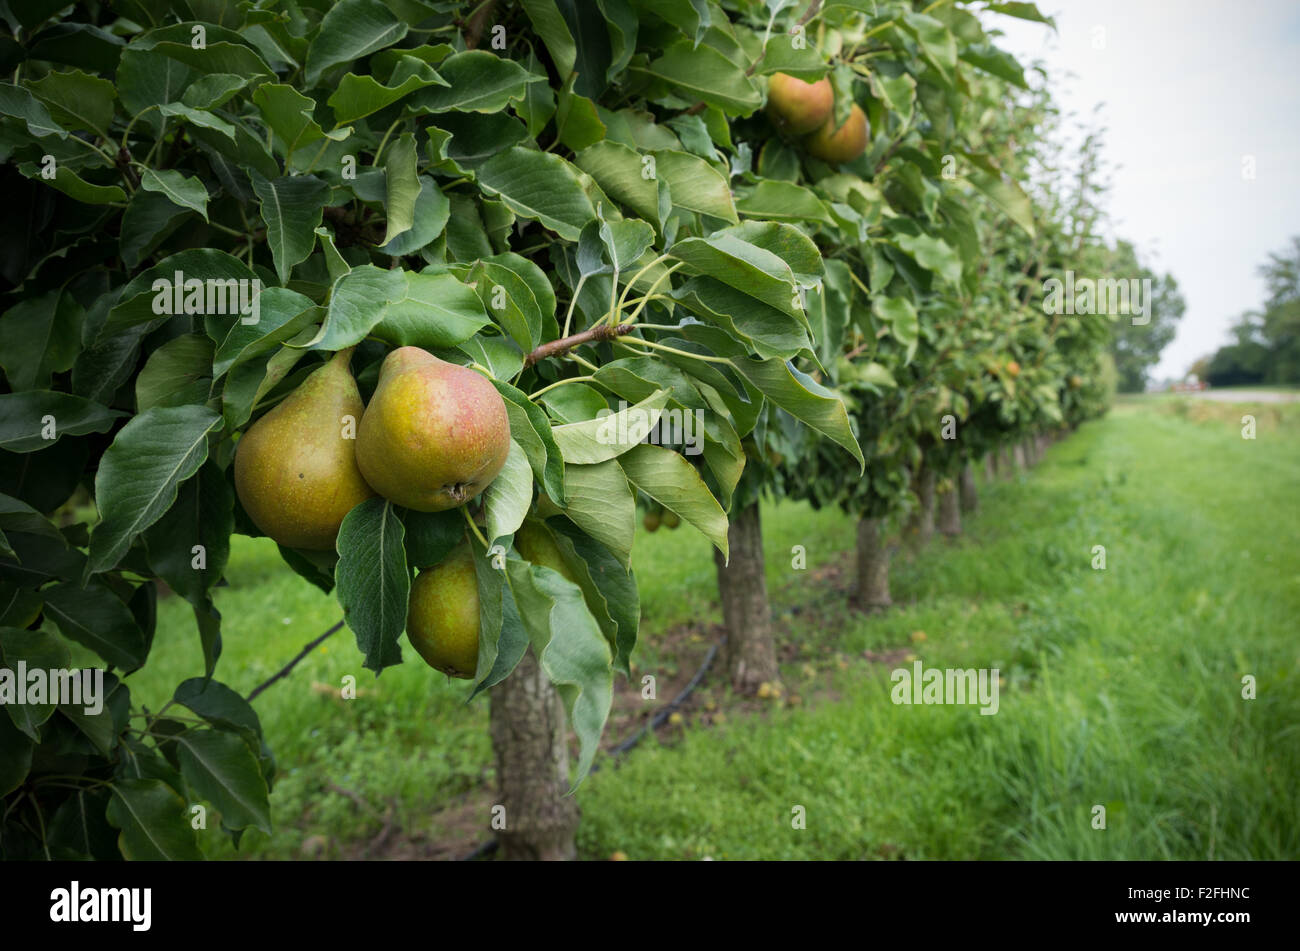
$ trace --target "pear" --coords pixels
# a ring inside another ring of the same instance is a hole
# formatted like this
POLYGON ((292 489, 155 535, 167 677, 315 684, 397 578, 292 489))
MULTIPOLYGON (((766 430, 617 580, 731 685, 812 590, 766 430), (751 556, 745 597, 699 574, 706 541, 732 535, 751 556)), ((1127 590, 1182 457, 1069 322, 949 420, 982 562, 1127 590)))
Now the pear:
POLYGON ((377 387, 358 429, 356 454, 361 473, 380 495, 403 507, 426 512, 441 511, 459 506, 480 494, 502 469, 510 449, 509 420, 503 399, 489 380, 472 369, 445 362, 417 347, 403 347, 393 351, 383 362, 377 387))
POLYGON ((825 78, 811 83, 790 75, 778 72, 773 74, 769 82, 768 95, 768 111, 777 127, 791 135, 802 135, 818 128, 830 117, 834 103, 834 94, 829 80, 825 78))
POLYGON ((848 118, 842 126, 836 127, 833 115, 805 141, 805 149, 809 154, 830 164, 841 164, 854 160, 864 152, 868 141, 869 127, 865 114, 861 108, 854 103, 848 118))
POLYGON ((422 570, 412 584, 409 601, 407 627, 408 640, 420 656, 432 667, 453 677, 469 679, 474 676, 478 663, 480 619, 476 569, 472 552, 467 542, 463 542, 436 566, 422 570))
POLYGON ((517 530, 514 537, 514 546, 527 561, 554 570, 573 583, 577 582, 550 530, 542 522, 529 518, 517 530))
POLYGON ((365 408, 348 365, 351 349, 337 353, 328 363, 311 374, 297 389, 250 427, 237 444, 234 465, 235 488, 243 508, 261 531, 285 547, 312 550, 332 550, 343 517, 355 506, 376 493, 364 480, 356 464, 352 433, 365 408))
POLYGON ((658 510, 647 511, 643 517, 643 526, 645 530, 652 533, 658 530, 662 521, 662 515, 658 510))

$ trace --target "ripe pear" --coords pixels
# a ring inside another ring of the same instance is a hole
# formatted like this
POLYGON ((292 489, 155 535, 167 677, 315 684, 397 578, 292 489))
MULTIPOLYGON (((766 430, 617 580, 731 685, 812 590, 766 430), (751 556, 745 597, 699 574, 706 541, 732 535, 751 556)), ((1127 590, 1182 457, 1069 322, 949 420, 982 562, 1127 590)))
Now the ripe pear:
POLYGON ((826 122, 831 115, 834 103, 834 95, 829 79, 824 78, 811 83, 790 75, 778 72, 773 74, 769 82, 768 97, 768 112, 776 126, 789 135, 802 135, 813 131, 826 122))
POLYGON ((573 573, 565 561, 560 548, 548 529, 540 521, 528 519, 517 530, 514 537, 514 544, 519 553, 529 562, 552 569, 573 583, 577 583, 573 573))
POLYGON ((435 566, 421 571, 411 586, 406 630, 409 642, 426 663, 449 676, 465 679, 473 678, 478 664, 480 622, 477 577, 473 555, 467 542, 463 542, 435 566))
POLYGON ((381 368, 378 385, 358 429, 356 453, 360 471, 377 492, 398 505, 426 513, 456 508, 481 493, 503 468, 510 449, 509 421, 503 399, 489 380, 472 369, 445 362, 417 347, 402 347, 389 354, 381 368))
POLYGON ((235 489, 246 512, 261 531, 285 547, 312 550, 332 550, 343 518, 356 505, 375 494, 358 469, 352 435, 364 409, 357 385, 348 367, 351 349, 338 352, 327 364, 311 374, 297 389, 250 427, 237 444, 234 465, 235 489))
POLYGON ((830 164, 841 164, 854 160, 866 150, 869 131, 867 119, 862 109, 854 103, 848 118, 842 126, 836 128, 833 115, 805 141, 805 149, 809 154, 830 164))

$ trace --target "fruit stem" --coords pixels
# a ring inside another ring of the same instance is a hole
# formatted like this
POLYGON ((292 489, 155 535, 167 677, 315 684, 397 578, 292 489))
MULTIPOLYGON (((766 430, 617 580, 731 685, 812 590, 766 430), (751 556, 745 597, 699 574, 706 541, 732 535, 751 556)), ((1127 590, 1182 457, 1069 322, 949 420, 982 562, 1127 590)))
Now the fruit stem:
POLYGON ((460 508, 463 513, 469 527, 472 532, 483 546, 486 552, 491 547, 470 514, 467 506, 462 505, 460 508))
POLYGON ((345 369, 348 368, 352 354, 356 348, 356 344, 341 350, 337 351, 329 362, 345 369))

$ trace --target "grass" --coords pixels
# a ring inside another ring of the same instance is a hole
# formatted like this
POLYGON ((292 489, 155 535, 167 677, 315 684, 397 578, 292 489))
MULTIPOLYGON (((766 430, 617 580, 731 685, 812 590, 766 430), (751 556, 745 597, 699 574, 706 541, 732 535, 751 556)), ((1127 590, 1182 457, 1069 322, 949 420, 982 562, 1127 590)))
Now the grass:
MULTIPOLYGON (((1299 858, 1300 684, 1295 619, 1300 612, 1300 523, 1297 519, 1300 407, 1270 405, 1252 442, 1239 434, 1243 404, 1122 403, 1107 419, 1084 427, 1029 474, 982 487, 981 508, 956 544, 938 540, 917 557, 898 556, 892 578, 896 609, 873 618, 849 611, 844 598, 855 526, 839 513, 784 503, 763 508, 768 580, 785 656, 780 699, 736 703, 712 676, 681 726, 668 729, 590 777, 576 794, 583 813, 578 842, 584 857, 679 858, 1299 858), (928 667, 998 668, 1003 679, 998 714, 982 717, 974 706, 895 706, 888 671, 915 658, 928 667), (791 567, 795 544, 808 550, 808 570, 791 567), (1244 675, 1255 677, 1257 698, 1242 699, 1244 675), (1096 806, 1105 807, 1106 830, 1091 827, 1096 806), (1105 547, 1106 569, 1092 568, 1097 545, 1105 547)), ((256 701, 280 769, 272 799, 277 830, 271 839, 250 832, 238 853, 262 857, 358 855, 382 829, 398 829, 410 855, 447 856, 446 842, 486 836, 492 772, 485 703, 463 704, 465 690, 413 661, 373 678, 344 630, 256 701), (356 677, 358 700, 336 699, 345 676, 356 677)), ((219 678, 245 693, 338 618, 337 604, 279 565, 275 549, 263 540, 237 539, 218 605, 227 620, 219 678)), ((674 674, 683 663, 670 632, 718 620, 711 555, 698 536, 685 529, 639 537, 634 555, 645 613, 632 682, 616 681, 619 692, 639 692, 641 674, 674 674)), ((202 672, 197 637, 183 603, 160 602, 159 631, 150 665, 131 679, 136 696, 156 707, 180 678, 202 672)), ((204 845, 213 856, 237 855, 214 831, 204 845)))

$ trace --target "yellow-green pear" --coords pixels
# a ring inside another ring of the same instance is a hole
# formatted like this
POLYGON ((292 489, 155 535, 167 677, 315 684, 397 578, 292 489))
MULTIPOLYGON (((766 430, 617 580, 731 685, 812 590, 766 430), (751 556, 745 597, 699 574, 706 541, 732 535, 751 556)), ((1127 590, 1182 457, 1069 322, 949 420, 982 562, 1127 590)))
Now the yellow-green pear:
POLYGON ((550 530, 542 522, 529 518, 517 530, 514 537, 514 544, 519 553, 529 562, 549 568, 557 572, 571 582, 577 582, 550 530))
POLYGON ((378 385, 358 428, 356 452, 358 465, 367 482, 382 496, 401 506, 424 512, 443 511, 460 505, 480 494, 502 469, 510 449, 509 420, 503 399, 489 380, 474 370, 444 361, 416 347, 402 347, 389 354, 381 368, 378 385))
POLYGON ((235 487, 242 506, 260 530, 285 547, 312 550, 333 550, 341 521, 354 506, 375 494, 359 472, 355 456, 355 433, 364 408, 357 386, 348 366, 351 349, 338 352, 328 363, 311 374, 300 386, 247 430, 237 444, 234 465, 235 487))
POLYGON ((410 592, 407 626, 407 638, 416 651, 430 666, 453 677, 469 679, 474 676, 478 662, 480 622, 477 577, 473 554, 467 542, 463 542, 435 566, 421 571, 413 583, 410 592))
POLYGON ((831 114, 834 103, 834 93, 829 80, 824 78, 811 83, 784 73, 777 72, 770 77, 768 92, 768 111, 775 124, 787 134, 800 135, 813 131, 823 124, 831 114))
POLYGON ((862 109, 854 103, 848 118, 842 126, 836 127, 833 116, 829 117, 821 127, 806 139, 804 146, 808 154, 831 164, 840 164, 854 160, 865 151, 868 141, 869 128, 866 116, 862 109))

